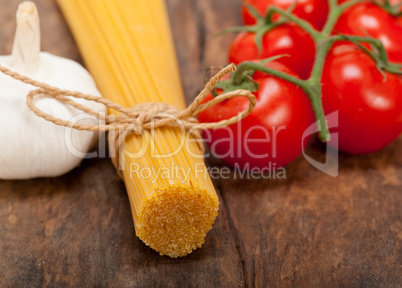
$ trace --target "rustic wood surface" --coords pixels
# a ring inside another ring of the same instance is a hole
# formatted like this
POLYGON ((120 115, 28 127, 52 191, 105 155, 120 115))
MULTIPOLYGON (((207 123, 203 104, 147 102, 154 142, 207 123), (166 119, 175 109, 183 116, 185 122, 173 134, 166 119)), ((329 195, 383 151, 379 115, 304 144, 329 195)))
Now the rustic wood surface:
MULTIPOLYGON (((353 156, 341 154, 339 177, 328 176, 314 168, 302 157, 287 167, 287 179, 249 180, 214 180, 221 199, 220 213, 202 248, 181 259, 172 259, 160 256, 135 237, 129 204, 123 183, 119 181, 108 159, 86 160, 80 167, 63 177, 25 181, 0 181, 0 287, 252 287, 402 287, 402 138, 380 152, 366 156, 353 156)), ((202 87, 205 67, 225 65, 227 49, 231 36, 214 37, 222 28, 240 24, 240 0, 167 0, 186 95, 189 102, 202 87)), ((67 26, 53 0, 36 0, 41 18, 43 50, 79 61, 80 57, 67 26)), ((19 0, 0 0, 0 54, 10 54, 15 25, 15 13, 19 0)), ((325 146, 314 141, 307 152, 315 159, 323 161, 325 146)), ((218 160, 208 159, 209 165, 223 166, 218 160)))

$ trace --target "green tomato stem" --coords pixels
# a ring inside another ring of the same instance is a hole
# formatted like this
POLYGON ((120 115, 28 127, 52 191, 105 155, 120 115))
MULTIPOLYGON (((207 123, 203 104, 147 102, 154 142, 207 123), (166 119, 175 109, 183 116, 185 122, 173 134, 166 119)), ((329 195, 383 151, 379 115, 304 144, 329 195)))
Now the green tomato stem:
POLYGON ((329 10, 329 14, 327 20, 321 33, 322 35, 326 37, 330 36, 336 23, 343 12, 348 8, 361 2, 366 1, 364 0, 354 0, 346 2, 340 5, 337 4, 337 1, 330 0, 329 4, 330 4, 329 10))
POLYGON ((275 24, 271 22, 274 12, 280 15, 286 20, 295 23, 312 37, 315 43, 316 55, 311 74, 307 80, 302 80, 287 74, 264 66, 258 63, 250 62, 244 62, 238 66, 238 70, 234 73, 232 82, 233 86, 242 84, 247 70, 260 71, 290 82, 302 88, 310 100, 315 117, 320 129, 318 133, 320 139, 325 142, 329 140, 330 136, 322 104, 322 88, 321 79, 326 57, 332 46, 335 41, 351 41, 355 43, 363 42, 368 43, 376 48, 379 55, 365 49, 365 52, 369 54, 377 63, 380 68, 393 73, 401 73, 401 66, 388 63, 387 53, 380 40, 365 37, 353 36, 331 35, 338 20, 344 10, 366 0, 352 0, 339 5, 337 0, 328 0, 329 6, 329 15, 322 31, 318 31, 308 22, 286 11, 276 7, 270 7, 267 12, 265 19, 265 23, 275 24))
POLYGON ((321 33, 327 37, 330 35, 334 27, 342 12, 340 8, 339 10, 339 7, 336 7, 330 6, 330 12, 326 22, 323 28, 321 33))
POLYGON ((337 35, 330 38, 335 41, 342 41, 346 40, 352 42, 360 48, 376 62, 377 66, 381 73, 385 75, 383 70, 391 73, 401 75, 402 73, 402 65, 388 62, 388 57, 387 53, 383 44, 380 40, 368 37, 355 36, 337 35), (371 51, 365 47, 360 44, 361 42, 370 44, 374 49, 376 51, 371 51))
POLYGON ((233 80, 233 84, 237 85, 241 84, 243 78, 242 77, 244 73, 244 71, 250 71, 250 70, 263 72, 282 79, 301 87, 305 85, 305 81, 293 76, 286 73, 269 68, 264 66, 259 63, 251 62, 252 61, 248 61, 242 63, 237 66, 237 70, 234 75, 233 80))
POLYGON ((308 97, 310 101, 314 115, 315 118, 318 126, 318 134, 321 141, 326 142, 330 140, 331 136, 330 132, 329 132, 326 120, 325 113, 323 109, 322 99, 321 94, 321 86, 320 89, 315 89, 317 85, 313 85, 310 89, 306 89, 302 87, 304 91, 308 97))
POLYGON ((368 0, 351 0, 353 1, 348 1, 343 3, 338 6, 338 7, 341 11, 342 12, 346 9, 359 3, 365 2, 368 0))
POLYGON ((388 61, 388 56, 386 51, 385 48, 380 40, 368 37, 355 36, 351 36, 337 35, 332 38, 336 41, 345 41, 345 40, 357 43, 360 42, 367 43, 372 45, 376 48, 379 53, 379 58, 372 59, 376 61, 380 60, 385 63, 389 62, 388 61))
POLYGON ((334 40, 333 40, 329 38, 329 39, 317 42, 316 43, 316 59, 315 59, 311 74, 308 80, 310 83, 314 83, 316 86, 320 85, 321 87, 321 79, 322 73, 324 66, 326 57, 328 53, 334 42, 334 40))
MULTIPOLYGON (((316 55, 310 78, 306 80, 302 80, 272 69, 267 68, 258 70, 256 67, 252 68, 266 73, 285 80, 297 85, 302 88, 310 100, 315 116, 320 128, 318 134, 320 139, 324 142, 330 140, 330 133, 328 129, 322 104, 322 88, 321 79, 326 57, 334 42, 338 40, 331 35, 331 34, 336 23, 344 10, 365 0, 354 0, 338 5, 337 0, 328 0, 329 4, 329 15, 322 31, 318 31, 308 22, 288 12, 276 7, 270 7, 267 12, 266 19, 272 19, 272 14, 277 13, 286 19, 296 24, 310 35, 314 39, 316 50, 316 55)), ((252 63, 247 65, 253 67, 252 63)))
POLYGON ((316 42, 316 58, 312 70, 311 74, 308 80, 307 79, 305 87, 302 87, 305 92, 309 98, 314 112, 315 118, 318 122, 320 128, 318 133, 320 140, 324 141, 329 141, 330 137, 330 133, 328 129, 322 104, 322 88, 321 79, 326 57, 328 53, 334 42, 330 39, 316 42))
MULTIPOLYGON (((266 67, 259 63, 247 61, 248 62, 244 62, 237 66, 237 70, 234 74, 232 80, 233 85, 239 85, 243 82, 244 76, 245 71, 259 71, 279 78, 285 80, 298 86, 305 92, 309 99, 316 119, 320 128, 319 133, 320 139, 323 141, 328 141, 330 138, 330 134, 327 127, 326 121, 325 114, 323 110, 321 96, 321 91, 320 76, 317 81, 313 79, 306 80, 302 80, 289 74, 266 67)), ((331 47, 328 43, 329 48, 331 47)))
POLYGON ((315 29, 310 23, 305 20, 298 17, 293 14, 290 13, 277 7, 274 7, 274 6, 269 8, 266 15, 266 19, 271 19, 273 14, 276 13, 280 14, 282 16, 286 19, 296 24, 297 25, 309 34, 314 40, 318 40, 321 36, 320 32, 315 29))
POLYGON ((329 4, 329 7, 332 8, 336 8, 337 4, 338 4, 337 0, 328 0, 329 4))

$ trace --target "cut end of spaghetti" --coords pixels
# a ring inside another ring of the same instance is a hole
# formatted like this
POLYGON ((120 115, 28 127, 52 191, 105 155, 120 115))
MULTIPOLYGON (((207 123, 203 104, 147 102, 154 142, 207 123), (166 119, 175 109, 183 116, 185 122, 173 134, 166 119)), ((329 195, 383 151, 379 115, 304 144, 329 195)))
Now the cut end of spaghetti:
POLYGON ((146 201, 141 212, 137 215, 136 228, 137 235, 144 243, 163 255, 167 255, 174 258, 185 256, 194 250, 201 247, 205 240, 205 236, 212 226, 218 214, 219 202, 215 193, 210 193, 206 190, 201 190, 197 191, 188 187, 179 187, 162 191, 157 191, 156 195, 146 201))

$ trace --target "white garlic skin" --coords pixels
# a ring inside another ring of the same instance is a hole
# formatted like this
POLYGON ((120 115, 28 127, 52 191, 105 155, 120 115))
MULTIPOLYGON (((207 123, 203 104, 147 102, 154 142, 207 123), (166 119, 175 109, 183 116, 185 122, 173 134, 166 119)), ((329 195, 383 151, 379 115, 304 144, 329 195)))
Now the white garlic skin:
MULTIPOLYGON (((66 145, 66 128, 54 124, 38 117, 26 107, 26 95, 31 91, 38 88, 23 83, 8 76, 0 73, 0 179, 26 179, 44 177, 54 177, 62 175, 77 167, 83 159, 70 152, 66 145)), ((40 52, 39 69, 31 73, 22 67, 15 67, 12 60, 12 56, 0 56, 0 64, 16 72, 33 79, 59 88, 82 92, 96 96, 101 96, 90 74, 79 63, 44 52, 40 52)), ((81 112, 52 98, 38 96, 34 102, 37 107, 47 113, 64 120, 68 120, 81 112)), ((76 131, 68 128, 72 137, 72 142, 76 150, 85 153, 89 151, 98 137, 98 132, 76 131)), ((103 105, 80 99, 73 99, 78 103, 82 104, 95 111, 105 113, 106 109, 103 105)), ((91 124, 98 123, 94 120, 89 120, 91 124)))

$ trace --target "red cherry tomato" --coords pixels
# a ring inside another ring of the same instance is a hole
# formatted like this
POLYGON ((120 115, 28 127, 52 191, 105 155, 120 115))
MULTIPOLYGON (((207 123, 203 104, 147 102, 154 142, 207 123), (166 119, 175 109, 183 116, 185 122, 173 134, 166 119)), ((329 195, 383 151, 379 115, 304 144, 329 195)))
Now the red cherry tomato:
POLYGON ((338 33, 350 35, 367 36, 367 35, 380 40, 383 44, 388 54, 389 59, 393 62, 402 63, 402 19, 390 15, 380 7, 374 4, 365 2, 353 6, 347 9, 338 21, 334 29, 334 33, 338 33))
POLYGON ((396 25, 402 29, 402 17, 398 17, 398 19, 396 21, 396 25))
MULTIPOLYGON (((390 6, 395 6, 401 3, 401 0, 389 0, 389 3, 392 5, 390 6)), ((338 0, 338 3, 341 4, 345 2, 352 1, 350 0, 338 0)), ((380 2, 378 3, 385 4, 385 0, 381 0, 377 2, 380 2)), ((402 11, 402 5, 399 9, 399 11, 402 11)), ((365 2, 369 3, 371 1, 369 0, 365 2)))
POLYGON ((339 149, 352 154, 363 154, 377 151, 388 145, 399 136, 402 130, 402 79, 394 74, 385 73, 386 78, 377 70, 376 63, 363 51, 351 44, 335 46, 327 56, 322 78, 323 107, 326 114, 339 110, 339 127, 329 131, 339 133, 339 149))
MULTIPOLYGON (((316 29, 321 30, 325 23, 328 13, 328 0, 296 0, 297 3, 293 11, 295 15, 310 22, 316 29)), ((259 15, 265 16, 266 12, 270 6, 275 6, 280 8, 286 10, 292 6, 295 0, 245 0, 255 8, 261 14, 259 15)), ((255 19, 249 12, 246 6, 243 6, 242 11, 243 18, 244 24, 248 25, 252 25, 256 23, 255 19)))
MULTIPOLYGON (((293 71, 283 64, 277 61, 272 61, 264 64, 264 66, 278 71, 286 73, 293 76, 298 77, 293 71)), ((255 71, 252 78, 255 80, 270 77, 267 73, 261 72, 259 71, 255 71)), ((259 63, 260 62, 255 60, 251 62, 259 63)))
POLYGON ((278 62, 282 63, 298 74, 302 79, 306 79, 309 77, 315 57, 315 45, 313 40, 307 33, 297 26, 293 24, 284 24, 268 32, 263 36, 262 43, 262 49, 261 54, 258 50, 254 33, 244 32, 239 34, 233 41, 230 47, 229 54, 229 62, 239 64, 242 62, 250 60, 261 59, 283 54, 287 54, 289 57, 285 56, 277 60, 278 62))
MULTIPOLYGON (((260 74, 252 76, 259 85, 259 90, 253 93, 257 99, 257 103, 252 113, 241 121, 228 127, 205 131, 204 135, 207 143, 213 153, 230 165, 242 168, 265 168, 272 169, 286 165, 296 159, 307 145, 309 138, 302 139, 303 132, 313 121, 313 114, 310 103, 302 89, 286 81, 268 75, 264 77, 260 74)), ((201 123, 214 122, 230 118, 247 108, 249 103, 246 97, 237 97, 218 104, 199 114, 198 118, 201 123)), ((264 65, 280 70, 295 76, 296 74, 280 63, 271 62, 264 65)), ((214 98, 211 94, 202 103, 206 103, 214 98)))

